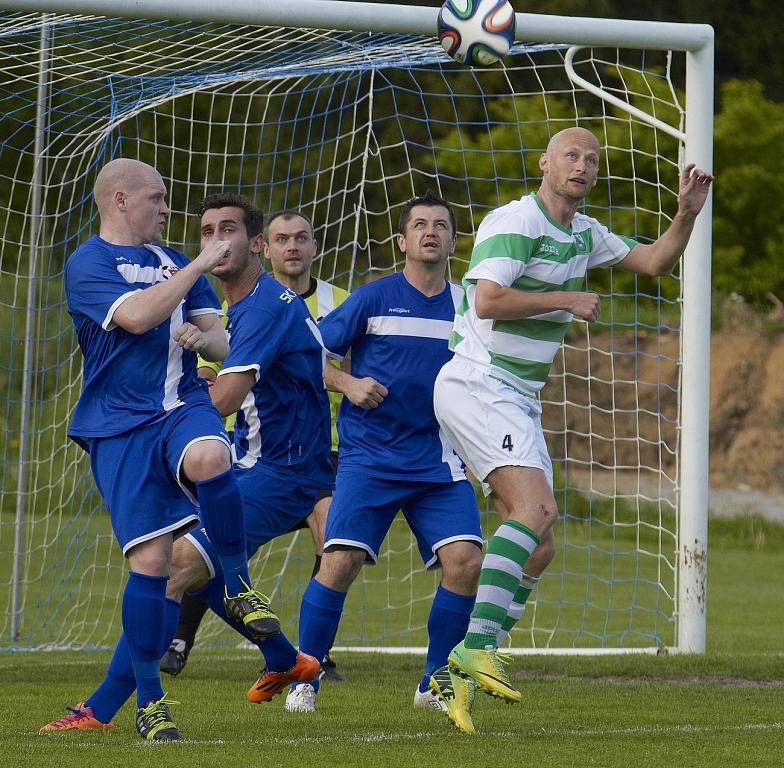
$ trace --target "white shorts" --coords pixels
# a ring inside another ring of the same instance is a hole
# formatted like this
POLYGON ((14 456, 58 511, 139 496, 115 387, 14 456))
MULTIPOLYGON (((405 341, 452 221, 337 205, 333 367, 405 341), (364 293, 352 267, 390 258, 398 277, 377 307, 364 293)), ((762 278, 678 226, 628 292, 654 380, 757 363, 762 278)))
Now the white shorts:
POLYGON ((455 358, 443 366, 436 379, 434 394, 434 406, 435 414, 447 438, 456 452, 481 482, 485 495, 490 495, 490 487, 485 481, 490 472, 501 466, 519 466, 537 468, 543 471, 551 488, 553 484, 552 464, 548 452, 541 424, 541 405, 537 399, 522 394, 509 385, 483 372, 471 363, 455 358))

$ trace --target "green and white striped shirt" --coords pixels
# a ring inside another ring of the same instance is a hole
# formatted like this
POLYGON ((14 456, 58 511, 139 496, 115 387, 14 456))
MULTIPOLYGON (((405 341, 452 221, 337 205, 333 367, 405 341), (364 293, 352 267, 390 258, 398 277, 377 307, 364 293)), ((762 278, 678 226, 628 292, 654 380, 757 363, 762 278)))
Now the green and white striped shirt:
POLYGON ((563 227, 548 214, 534 193, 492 211, 479 227, 468 271, 463 280, 464 296, 457 313, 449 344, 456 357, 466 359, 525 394, 533 397, 544 386, 552 363, 572 320, 572 313, 560 310, 514 320, 478 319, 475 310, 476 280, 485 278, 505 287, 534 292, 582 290, 587 269, 618 264, 636 244, 634 240, 617 236, 593 218, 577 213, 570 228, 563 227))

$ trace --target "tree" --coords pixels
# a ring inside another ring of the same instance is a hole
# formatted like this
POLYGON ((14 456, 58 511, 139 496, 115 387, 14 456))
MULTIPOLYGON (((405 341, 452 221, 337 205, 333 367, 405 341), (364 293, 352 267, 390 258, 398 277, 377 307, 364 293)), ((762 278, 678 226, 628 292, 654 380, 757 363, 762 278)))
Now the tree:
POLYGON ((714 195, 714 285, 719 291, 739 293, 754 304, 765 305, 769 291, 784 299, 784 270, 782 266, 782 244, 784 240, 784 208, 780 188, 784 172, 782 149, 784 145, 784 105, 764 98, 762 84, 757 81, 732 80, 722 87, 722 110, 716 115, 714 154, 717 179, 714 195))

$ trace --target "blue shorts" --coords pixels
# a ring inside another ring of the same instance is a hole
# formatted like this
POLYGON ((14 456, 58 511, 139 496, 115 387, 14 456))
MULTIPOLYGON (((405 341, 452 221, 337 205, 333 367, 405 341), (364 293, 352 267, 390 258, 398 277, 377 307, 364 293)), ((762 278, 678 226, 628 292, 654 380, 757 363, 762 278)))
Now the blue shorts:
POLYGON ((194 443, 214 438, 230 447, 219 415, 210 403, 181 405, 161 420, 116 436, 91 438, 87 441, 93 476, 110 514, 113 531, 125 555, 135 545, 168 533, 180 536, 199 522, 194 486, 179 474, 186 450, 194 443))
MULTIPOLYGON (((251 468, 235 470, 243 501, 248 560, 252 557, 262 545, 297 528, 310 515, 319 493, 319 487, 307 485, 292 485, 266 473, 262 465, 258 463, 251 468)), ((200 552, 209 570, 211 578, 222 574, 219 558, 204 529, 198 528, 188 533, 187 538, 200 552)))
POLYGON ((480 515, 473 488, 467 480, 444 482, 405 481, 369 477, 361 471, 339 469, 332 503, 328 514, 325 535, 325 550, 340 544, 366 550, 368 563, 376 563, 381 545, 398 511, 402 512, 416 538, 421 557, 427 568, 438 566, 437 549, 454 541, 473 541, 481 548, 483 542, 480 521, 480 515))

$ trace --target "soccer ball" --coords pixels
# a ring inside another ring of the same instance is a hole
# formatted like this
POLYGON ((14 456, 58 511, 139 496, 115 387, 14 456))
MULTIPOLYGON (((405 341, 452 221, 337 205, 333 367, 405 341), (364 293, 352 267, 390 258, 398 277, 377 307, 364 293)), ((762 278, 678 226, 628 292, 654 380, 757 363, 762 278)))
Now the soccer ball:
POLYGON ((446 0, 442 6, 438 18, 438 29, 439 41, 447 53, 456 61, 474 66, 490 66, 507 54, 514 40, 515 32, 515 13, 508 0, 446 0))

